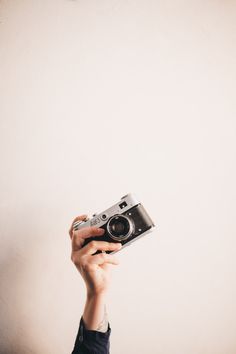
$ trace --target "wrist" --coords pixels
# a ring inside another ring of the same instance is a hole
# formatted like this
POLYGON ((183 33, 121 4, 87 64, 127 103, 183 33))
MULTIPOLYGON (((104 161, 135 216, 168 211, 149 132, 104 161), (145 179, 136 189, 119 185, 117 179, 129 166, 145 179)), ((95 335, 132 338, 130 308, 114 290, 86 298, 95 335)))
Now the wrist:
POLYGON ((87 297, 84 311, 83 316, 84 323, 87 330, 93 330, 102 332, 106 332, 108 328, 108 323, 106 309, 106 293, 102 292, 96 293, 98 292, 87 292, 87 297))
POLYGON ((93 300, 97 299, 106 301, 107 293, 103 291, 102 292, 100 291, 95 291, 87 290, 87 300, 93 300))

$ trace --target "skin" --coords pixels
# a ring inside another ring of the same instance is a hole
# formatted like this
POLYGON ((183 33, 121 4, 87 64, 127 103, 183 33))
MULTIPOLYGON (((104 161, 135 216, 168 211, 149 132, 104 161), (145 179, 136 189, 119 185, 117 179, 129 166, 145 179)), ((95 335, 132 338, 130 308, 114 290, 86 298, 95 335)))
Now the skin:
POLYGON ((74 231, 72 226, 75 221, 82 220, 86 220, 87 215, 82 215, 75 218, 69 231, 72 246, 71 259, 80 273, 85 283, 87 291, 87 294, 85 306, 83 314, 83 318, 85 325, 88 330, 97 330, 103 332, 107 331, 108 323, 106 312, 106 298, 111 279, 111 272, 112 266, 120 264, 118 260, 114 255, 103 253, 95 255, 94 254, 97 250, 104 251, 113 251, 118 250, 122 247, 121 243, 112 243, 99 240, 99 236, 104 235, 104 230, 96 227, 87 227, 80 230, 74 231), (98 237, 98 241, 92 241, 82 248, 85 239, 94 236, 98 237))

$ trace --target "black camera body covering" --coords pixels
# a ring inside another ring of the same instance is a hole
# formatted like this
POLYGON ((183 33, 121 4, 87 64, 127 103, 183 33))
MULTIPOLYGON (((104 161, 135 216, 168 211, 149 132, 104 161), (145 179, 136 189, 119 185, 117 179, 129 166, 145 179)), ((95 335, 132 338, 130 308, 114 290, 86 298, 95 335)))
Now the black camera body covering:
MULTIPOLYGON (((152 220, 143 206, 136 198, 133 194, 129 194, 123 197, 122 197, 120 201, 108 209, 101 213, 93 216, 93 218, 83 221, 76 221, 73 225, 73 230, 79 230, 82 228, 90 226, 94 226, 105 229, 104 235, 97 237, 86 238, 83 246, 93 240, 97 240, 109 242, 120 243, 122 244, 122 248, 130 244, 153 230, 155 226, 152 220)), ((106 251, 106 253, 115 253, 120 251, 106 251)), ((102 252, 97 250, 96 254, 102 252)))

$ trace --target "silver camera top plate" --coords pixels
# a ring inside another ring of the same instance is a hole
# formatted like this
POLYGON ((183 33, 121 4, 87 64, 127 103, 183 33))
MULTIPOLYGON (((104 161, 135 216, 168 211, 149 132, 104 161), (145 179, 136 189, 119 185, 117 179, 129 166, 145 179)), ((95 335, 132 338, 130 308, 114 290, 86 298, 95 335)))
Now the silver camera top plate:
POLYGON ((130 194, 128 194, 121 198, 121 200, 111 207, 104 211, 96 215, 92 218, 85 221, 78 221, 74 222, 73 227, 74 230, 78 230, 85 227, 95 226, 99 228, 100 227, 104 225, 110 217, 114 216, 116 214, 122 214, 138 204, 140 204, 140 201, 136 198, 134 194, 128 193, 130 194))

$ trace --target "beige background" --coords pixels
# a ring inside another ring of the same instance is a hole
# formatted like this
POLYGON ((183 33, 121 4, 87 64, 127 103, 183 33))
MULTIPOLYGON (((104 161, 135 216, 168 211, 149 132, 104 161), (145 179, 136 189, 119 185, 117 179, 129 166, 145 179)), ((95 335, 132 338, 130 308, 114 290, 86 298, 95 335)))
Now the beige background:
POLYGON ((142 201, 158 226, 156 231, 119 254, 120 265, 115 268, 108 306, 109 316, 112 329, 111 354, 236 354, 236 283, 235 270, 236 238, 235 213, 236 209, 235 166, 236 148, 235 93, 236 65, 236 1, 127 1, 5 0, 0 2, 0 133, 1 174, 0 179, 0 252, 1 354, 56 354, 71 353, 85 299, 85 290, 82 280, 70 260, 70 244, 67 232, 72 218, 81 213, 99 212, 111 205, 128 192, 134 192, 142 201))

